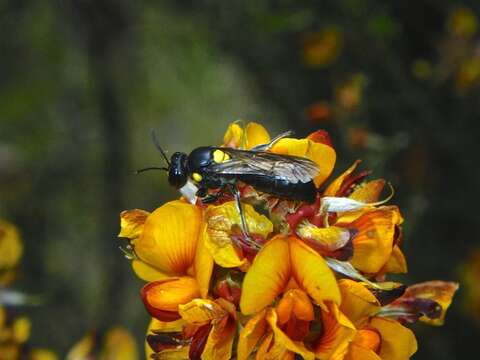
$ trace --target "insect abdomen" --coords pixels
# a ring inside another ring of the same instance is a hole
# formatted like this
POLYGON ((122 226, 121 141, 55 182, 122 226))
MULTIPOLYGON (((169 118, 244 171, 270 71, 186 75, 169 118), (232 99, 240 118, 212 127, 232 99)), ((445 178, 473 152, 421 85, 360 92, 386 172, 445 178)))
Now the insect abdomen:
POLYGON ((236 175, 236 179, 254 187, 256 190, 270 194, 278 197, 292 200, 305 201, 311 203, 315 202, 317 191, 313 181, 305 183, 300 182, 294 183, 289 182, 286 180, 262 175, 250 174, 242 174, 240 175, 236 175))

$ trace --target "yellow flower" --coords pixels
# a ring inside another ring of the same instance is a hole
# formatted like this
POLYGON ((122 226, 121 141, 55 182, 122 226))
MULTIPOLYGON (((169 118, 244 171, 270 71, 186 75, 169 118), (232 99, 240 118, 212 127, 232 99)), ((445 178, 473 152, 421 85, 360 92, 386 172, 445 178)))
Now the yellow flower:
POLYGON ((0 285, 7 285, 14 279, 14 268, 20 260, 23 250, 23 246, 18 231, 15 226, 5 221, 0 219, 0 285))
MULTIPOLYGON (((387 360, 408 359, 417 349, 416 337, 402 323, 420 320, 434 325, 441 323, 457 287, 455 283, 430 282, 409 287, 392 281, 375 282, 391 273, 407 272, 406 260, 401 249, 403 219, 397 207, 384 205, 393 197, 393 193, 381 200, 386 181, 382 179, 365 181, 368 171, 356 172, 359 160, 324 188, 320 188, 331 174, 337 155, 326 131, 319 130, 302 139, 286 138, 277 139, 266 151, 279 154, 308 158, 317 164, 319 171, 313 179, 317 192, 314 202, 308 203, 258 191, 255 186, 237 181, 244 222, 240 215, 237 203, 227 194, 211 199, 212 203, 204 204, 200 198, 194 205, 181 200, 168 202, 151 213, 141 210, 122 212, 120 236, 130 239, 126 252, 137 275, 148 282, 141 291, 141 296, 147 310, 153 318, 148 328, 145 347, 147 358, 164 359, 271 359, 292 360, 299 356, 305 359, 335 360, 382 359, 387 360)), ((248 150, 271 141, 269 133, 260 124, 235 122, 228 127, 222 146, 248 150)))
POLYGON ((334 275, 323 258, 317 253, 297 238, 293 237, 288 238, 278 234, 262 248, 255 258, 244 279, 240 303, 240 307, 243 314, 250 315, 255 313, 272 304, 276 297, 281 294, 289 284, 295 283, 297 287, 303 290, 319 305, 325 308, 324 301, 331 301, 340 304, 340 295, 334 275))
POLYGON ((365 359, 401 360, 410 358, 417 350, 417 343, 413 332, 402 325, 396 320, 375 316, 380 310, 380 304, 373 294, 369 292, 365 286, 357 282, 350 280, 340 280, 339 284, 342 295, 342 303, 340 306, 340 310, 345 316, 351 320, 357 329, 355 336, 348 349, 348 352, 345 358, 350 360, 365 359))
MULTIPOLYGON (((110 329, 101 336, 92 332, 87 334, 72 346, 66 356, 66 360, 86 360, 90 359, 109 360, 138 360, 138 355, 137 346, 133 337, 128 330, 121 327, 115 327, 110 329), (102 343, 98 345, 98 339, 102 339, 102 343)), ((54 358, 48 358, 49 353, 40 352, 38 360, 54 360, 54 358)))
POLYGON ((121 213, 121 236, 128 236, 132 247, 137 258, 133 260, 132 265, 138 276, 150 282, 142 289, 141 294, 147 309, 151 315, 160 319, 171 321, 180 318, 177 312, 179 304, 184 304, 196 298, 207 294, 213 265, 213 260, 205 246, 204 239, 202 235, 203 229, 202 210, 197 206, 178 200, 167 203, 150 214, 136 210, 121 213))

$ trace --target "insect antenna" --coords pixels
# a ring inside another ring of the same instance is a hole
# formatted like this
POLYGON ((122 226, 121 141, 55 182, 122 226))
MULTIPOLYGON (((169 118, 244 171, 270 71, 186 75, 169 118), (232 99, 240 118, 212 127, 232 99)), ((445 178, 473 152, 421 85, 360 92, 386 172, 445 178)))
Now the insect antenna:
POLYGON ((145 171, 154 170, 158 170, 169 171, 169 168, 165 167, 159 167, 151 166, 153 167, 148 167, 140 169, 135 171, 135 174, 139 174, 145 171))
POLYGON ((164 151, 161 147, 158 140, 156 133, 154 129, 151 129, 151 137, 153 142, 155 146, 161 153, 169 167, 170 167, 170 162, 164 151))

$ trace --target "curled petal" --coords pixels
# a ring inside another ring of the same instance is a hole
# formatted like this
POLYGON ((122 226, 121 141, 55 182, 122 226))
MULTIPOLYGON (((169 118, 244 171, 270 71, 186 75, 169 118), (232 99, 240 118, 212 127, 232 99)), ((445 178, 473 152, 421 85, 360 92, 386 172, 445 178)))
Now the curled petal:
POLYGON ((178 200, 167 203, 154 211, 146 220, 143 231, 140 237, 133 242, 136 253, 140 259, 156 268, 162 272, 171 275, 186 275, 189 267, 191 267, 194 261, 196 249, 202 218, 201 210, 195 206, 178 200))
POLYGON ((126 210, 120 213, 120 225, 121 229, 118 237, 128 238, 133 240, 139 237, 143 230, 144 225, 146 220, 150 213, 146 211, 138 209, 131 210, 126 210))
POLYGON ((264 335, 266 331, 267 327, 267 323, 265 319, 266 311, 265 309, 252 316, 245 325, 240 332, 237 350, 237 356, 238 360, 247 360, 259 341, 264 335))
POLYGON ((145 281, 150 282, 158 280, 170 278, 171 277, 150 265, 142 261, 143 260, 134 259, 131 263, 133 270, 137 276, 141 279, 145 281))
POLYGON ((344 183, 345 179, 353 173, 361 161, 360 160, 356 160, 353 165, 352 165, 343 173, 330 184, 327 188, 324 193, 324 196, 336 196, 341 188, 343 183, 344 183))
MULTIPOLYGON (((231 237, 233 228, 239 228, 241 225, 241 218, 234 201, 230 201, 218 206, 208 206, 205 216, 207 226, 203 234, 205 241, 205 246, 210 252, 215 262, 222 267, 240 267, 246 263, 247 259, 241 257, 231 237)), ((250 204, 244 204, 243 209, 249 232, 265 238, 273 231, 273 224, 266 216, 258 214, 250 204)))
POLYGON ((315 355, 305 347, 303 343, 299 341, 294 341, 287 336, 277 325, 278 318, 276 312, 272 308, 267 309, 266 318, 267 321, 274 334, 274 341, 276 345, 292 352, 300 355, 303 359, 308 360, 315 360, 315 355))
POLYGON ((151 282, 143 287, 141 291, 141 296, 148 312, 154 317, 160 320, 171 321, 179 318, 175 315, 178 310, 178 305, 185 304, 200 296, 198 285, 195 279, 188 277, 181 277, 179 278, 173 278, 151 282), (169 315, 173 316, 170 318, 165 318, 169 315))
POLYGON ((296 232, 300 238, 309 240, 309 244, 313 246, 329 252, 334 251, 343 247, 347 244, 352 237, 352 232, 348 229, 340 227, 332 226, 324 228, 321 228, 307 222, 303 222, 297 227, 296 232))
POLYGON ((328 311, 322 311, 322 335, 315 348, 315 355, 317 359, 325 360, 330 359, 341 359, 347 352, 349 343, 355 337, 355 327, 347 317, 341 312, 336 304, 330 303, 328 307, 328 311))
POLYGON ((278 323, 283 324, 287 323, 293 315, 297 319, 305 321, 312 321, 314 318, 314 310, 311 302, 307 294, 303 290, 297 289, 289 289, 283 296, 276 307, 276 311, 278 316, 278 323))
POLYGON ((210 322, 213 320, 218 319, 226 315, 227 311, 221 306, 215 302, 210 300, 204 299, 195 299, 185 304, 179 306, 178 310, 183 320, 184 320, 190 324, 198 325, 200 326, 210 322))
POLYGON ((395 226, 403 222, 397 207, 384 207, 366 213, 350 225, 357 229, 358 233, 353 240, 354 250, 354 254, 351 263, 355 268, 366 273, 375 273, 379 272, 389 259, 392 252, 395 233, 395 226))
POLYGON ((324 301, 331 301, 337 304, 340 304, 340 294, 335 276, 321 255, 316 252, 306 245, 300 239, 293 237, 289 237, 290 255, 292 267, 292 273, 295 279, 300 286, 304 290, 322 307, 324 301))
POLYGON ((244 279, 240 303, 240 307, 243 314, 247 315, 255 313, 270 305, 275 298, 284 290, 290 279, 290 260, 288 240, 285 237, 278 235, 265 244, 255 258, 244 279))
POLYGON ((431 325, 442 325, 448 308, 452 301, 453 296, 458 288, 458 283, 441 281, 430 281, 409 286, 403 295, 396 300, 385 309, 387 315, 392 313, 397 317, 412 322, 418 319, 431 325))
POLYGON ((301 139, 283 138, 276 143, 272 148, 271 151, 275 153, 305 157, 315 162, 319 168, 319 172, 314 181, 316 186, 319 187, 330 175, 334 167, 336 159, 336 155, 335 151, 331 146, 313 141, 308 139, 301 139))
POLYGON ((452 301, 453 296, 459 287, 459 284, 454 282, 436 281, 429 281, 422 283, 416 284, 407 288, 405 296, 411 296, 421 298, 430 299, 438 303, 441 307, 441 315, 437 318, 433 319, 429 319, 425 317, 420 318, 421 321, 428 323, 431 325, 442 325, 446 314, 446 312, 452 301))
POLYGON ((358 282, 347 279, 341 279, 338 283, 340 289, 342 300, 340 307, 340 311, 344 314, 354 323, 356 323, 362 319, 376 313, 380 308, 380 303, 376 298, 365 286, 358 282))
POLYGON ((413 332, 396 321, 382 318, 375 317, 370 321, 370 325, 378 331, 381 337, 381 345, 379 351, 379 355, 382 360, 402 360, 409 359, 417 350, 417 342, 413 332))

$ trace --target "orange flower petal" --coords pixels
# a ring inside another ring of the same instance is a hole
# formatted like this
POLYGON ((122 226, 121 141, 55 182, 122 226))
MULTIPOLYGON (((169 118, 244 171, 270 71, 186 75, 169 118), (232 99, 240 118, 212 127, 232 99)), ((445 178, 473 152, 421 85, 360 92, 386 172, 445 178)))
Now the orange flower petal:
POLYGON ((324 193, 324 196, 336 196, 342 185, 344 181, 356 168, 361 161, 362 160, 356 160, 349 168, 332 182, 327 188, 324 193))
POLYGON ((275 237, 267 243, 264 246, 256 256, 244 279, 240 303, 240 307, 243 314, 248 315, 256 312, 271 304, 274 299, 284 290, 290 278, 290 261, 288 240, 280 235, 275 237))
POLYGON ((409 359, 417 350, 417 342, 413 332, 396 321, 377 317, 376 317, 371 320, 370 325, 380 332, 381 340, 381 344, 379 354, 382 360, 402 360, 409 359))
POLYGON ((226 314, 223 318, 214 322, 206 343, 205 347, 202 353, 202 360, 230 360, 231 358, 233 342, 236 332, 236 322, 226 314))
POLYGON ((143 230, 143 227, 146 220, 150 213, 146 211, 138 209, 131 210, 126 210, 120 213, 120 225, 121 229, 118 237, 128 238, 132 240, 138 238, 143 230))
POLYGON ((319 187, 330 175, 334 167, 336 159, 336 154, 333 148, 325 144, 312 141, 308 139, 301 139, 283 138, 276 143, 272 148, 271 151, 275 153, 305 157, 315 162, 319 168, 319 172, 314 181, 316 186, 319 187))
POLYGON ((349 343, 355 337, 355 327, 345 315, 340 312, 338 306, 331 302, 328 307, 329 311, 322 311, 322 335, 315 349, 315 355, 317 359, 325 360, 330 359, 341 359, 347 352, 349 343))
POLYGON ((141 279, 148 282, 169 278, 170 276, 160 271, 146 263, 141 260, 136 259, 131 261, 132 268, 136 275, 141 279))
POLYGON ((340 289, 342 300, 340 307, 340 311, 343 313, 354 323, 377 312, 380 308, 380 304, 376 298, 365 286, 358 282, 347 279, 342 279, 337 283, 340 289))
MULTIPOLYGON (((292 269, 293 276, 302 289, 304 289, 321 307, 324 301, 332 301, 338 304, 340 303, 340 294, 335 276, 321 255, 316 252, 306 245, 300 240, 294 237, 290 237, 289 240, 292 269)), ((279 255, 276 259, 281 259, 279 255)))
POLYGON ((181 277, 155 281, 150 283, 143 287, 141 291, 141 295, 147 309, 153 317, 159 318, 155 314, 155 310, 171 312, 177 312, 179 305, 188 303, 189 301, 200 296, 198 285, 195 279, 190 277, 181 277))
POLYGON ((193 299, 193 300, 183 305, 179 305, 178 309, 179 313, 184 320, 190 324, 199 325, 204 325, 210 322, 215 319, 218 319, 224 316, 228 312, 214 301, 206 299, 193 299))
POLYGON ((351 233, 348 229, 340 227, 332 226, 324 228, 321 228, 307 222, 303 222, 297 227, 296 232, 300 238, 311 241, 310 245, 317 246, 321 249, 327 251, 334 251, 341 248, 347 244, 351 237, 351 233))
POLYGON ((301 356, 306 360, 314 360, 315 356, 313 352, 309 351, 302 342, 296 341, 291 340, 277 325, 277 314, 273 309, 269 308, 266 314, 266 319, 270 326, 274 334, 274 341, 276 345, 286 349, 301 356))
POLYGON ((147 218, 141 236, 133 242, 136 253, 140 259, 161 271, 170 275, 185 275, 189 267, 193 264, 202 217, 201 211, 198 207, 177 200, 169 202, 157 209, 147 218))
MULTIPOLYGON (((240 267, 246 263, 247 259, 240 257, 231 238, 232 229, 234 226, 239 227, 241 223, 240 215, 233 200, 218 206, 209 206, 206 211, 205 216, 207 224, 206 232, 204 232, 205 246, 210 252, 215 262, 219 265, 226 268, 235 267, 240 267)), ((258 214, 250 204, 244 204, 243 207, 248 229, 251 234, 257 234, 265 238, 273 231, 273 225, 269 219, 263 215, 258 214)))
POLYGON ((374 330, 368 329, 361 329, 357 331, 354 341, 355 344, 364 348, 369 349, 375 352, 377 352, 380 346, 381 342, 381 338, 378 332, 374 330))
POLYGON ((266 323, 265 316, 266 312, 265 309, 252 316, 245 325, 240 332, 239 337, 237 349, 237 360, 247 360, 259 341, 264 335, 266 331, 267 321, 266 323))
POLYGON ((382 191, 385 185, 385 180, 381 179, 371 181, 362 183, 356 187, 354 191, 350 194, 349 198, 365 203, 372 203, 377 202, 382 191))
POLYGON ((380 272, 384 273, 407 273, 408 269, 406 260, 404 255, 402 251, 398 245, 395 245, 392 250, 391 256, 389 258, 387 262, 380 272))
POLYGON ((303 290, 297 289, 290 289, 285 293, 279 302, 276 307, 276 311, 278 316, 278 322, 283 325, 289 321, 292 315, 295 315, 295 318, 300 320, 307 321, 312 321, 314 318, 314 309, 312 304, 307 294, 303 290))
POLYGON ((355 268, 366 273, 375 273, 379 272, 389 259, 392 252, 395 233, 395 226, 403 222, 397 207, 384 207, 371 211, 367 212, 350 225, 360 231, 353 240, 354 250, 354 254, 351 263, 355 268))
MULTIPOLYGON (((200 291, 201 297, 205 298, 207 297, 214 263, 213 258, 208 250, 205 242, 206 240, 204 235, 205 231, 204 229, 198 241, 196 255, 195 253, 194 268, 195 278, 196 278, 200 291)), ((207 227, 205 223, 204 228, 207 227)))
POLYGON ((369 349, 364 348, 360 346, 356 345, 352 343, 349 348, 348 352, 344 359, 345 360, 382 360, 375 352, 369 349))

